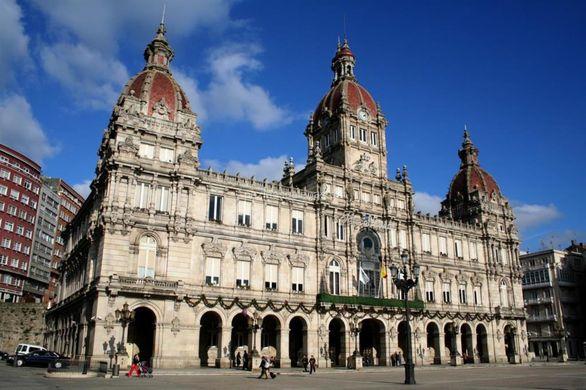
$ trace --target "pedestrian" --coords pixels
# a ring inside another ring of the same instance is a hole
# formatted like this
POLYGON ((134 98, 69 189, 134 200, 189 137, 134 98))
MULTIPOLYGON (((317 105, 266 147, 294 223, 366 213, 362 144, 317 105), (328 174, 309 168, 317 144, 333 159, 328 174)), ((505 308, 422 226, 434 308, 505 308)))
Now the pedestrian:
POLYGON ((308 360, 306 355, 303 355, 302 361, 303 369, 304 367, 304 372, 307 372, 308 370, 308 360))
POLYGON ((240 367, 241 361, 241 356, 239 351, 236 356, 236 367, 240 367))
POLYGON ((311 357, 309 360, 309 367, 310 365, 309 373, 310 375, 315 372, 316 372, 316 360, 312 354, 311 357))
POLYGON ((270 370, 275 367, 275 357, 273 356, 271 356, 269 362, 269 367, 268 372, 271 378, 274 379, 275 379, 276 376, 277 375, 270 370))
POLYGON ((397 354, 393 353, 391 355, 391 362, 393 367, 397 366, 396 365, 396 355, 397 354))
POLYGON ((133 356, 132 361, 131 367, 128 373, 126 373, 127 378, 128 377, 132 377, 132 375, 135 371, 137 377, 140 377, 140 370, 139 366, 140 360, 139 354, 138 353, 133 356))
POLYGON ((265 356, 262 356, 261 362, 259 366, 259 367, 261 370, 261 372, 258 378, 258 379, 262 379, 262 378, 264 374, 264 379, 268 379, 268 373, 267 375, 268 367, 268 361, 265 356))
POLYGON ((249 357, 247 351, 245 350, 243 354, 243 370, 247 370, 248 369, 248 365, 249 357))
POLYGON ((403 359, 402 352, 399 352, 398 358, 399 364, 399 365, 403 365, 403 359))

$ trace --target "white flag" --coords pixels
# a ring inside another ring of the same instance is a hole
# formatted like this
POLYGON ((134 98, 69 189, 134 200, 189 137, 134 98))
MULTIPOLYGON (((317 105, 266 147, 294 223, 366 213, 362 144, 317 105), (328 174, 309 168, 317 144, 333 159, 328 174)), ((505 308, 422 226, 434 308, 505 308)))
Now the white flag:
POLYGON ((365 284, 365 285, 369 283, 370 279, 368 275, 366 273, 362 267, 360 267, 360 272, 359 279, 361 283, 365 284))

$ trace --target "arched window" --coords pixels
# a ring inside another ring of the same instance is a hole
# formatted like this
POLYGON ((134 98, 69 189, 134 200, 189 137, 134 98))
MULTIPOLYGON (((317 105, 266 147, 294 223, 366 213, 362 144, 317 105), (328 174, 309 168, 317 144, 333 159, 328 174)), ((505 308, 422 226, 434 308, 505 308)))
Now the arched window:
POLYGON ((330 291, 332 294, 339 295, 340 293, 340 274, 341 270, 339 262, 335 260, 331 260, 329 264, 329 279, 330 291))
POLYGON ((156 241, 153 237, 149 236, 143 236, 140 240, 139 246, 138 265, 138 276, 142 278, 147 277, 155 277, 155 267, 157 246, 156 241))
POLYGON ((499 290, 501 307, 507 307, 509 306, 508 297, 508 287, 506 282, 503 278, 501 281, 499 290))
POLYGON ((373 230, 365 229, 358 234, 357 241, 360 253, 359 255, 358 274, 359 287, 358 290, 359 295, 378 297, 380 293, 380 242, 377 235, 373 230))

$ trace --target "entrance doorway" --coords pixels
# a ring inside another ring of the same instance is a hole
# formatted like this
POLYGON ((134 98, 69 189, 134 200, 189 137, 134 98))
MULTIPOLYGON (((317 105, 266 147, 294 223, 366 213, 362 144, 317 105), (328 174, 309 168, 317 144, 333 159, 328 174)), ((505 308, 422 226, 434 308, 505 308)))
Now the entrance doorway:
POLYGON ((220 356, 220 344, 222 322, 218 313, 211 311, 206 313, 201 317, 200 326, 199 351, 199 355, 202 367, 215 367, 216 365, 215 359, 220 356))
POLYGON ((379 320, 373 319, 366 319, 361 322, 361 327, 359 339, 360 345, 360 352, 363 358, 363 365, 367 366, 384 365, 385 361, 384 357, 386 352, 382 350, 384 343, 381 339, 384 335, 384 326, 379 320))
POLYGON ((329 324, 328 353, 332 366, 346 366, 345 336, 345 326, 342 320, 338 318, 334 318, 329 324))
POLYGON ((473 338, 471 329, 468 324, 463 324, 461 327, 461 337, 462 355, 464 364, 473 364, 474 362, 473 338))
POLYGON ((436 323, 430 322, 427 326, 426 330, 427 336, 427 348, 434 348, 434 364, 441 364, 440 347, 440 338, 439 329, 436 323))
POLYGON ((486 328, 483 324, 479 324, 476 328, 477 338, 477 351, 479 355, 480 361, 482 363, 489 363, 488 344, 488 340, 486 328))
POLYGON ((292 367, 301 367, 303 356, 307 354, 307 325, 305 320, 301 317, 297 316, 292 319, 289 324, 289 359, 290 357, 292 367))
POLYGON ((135 314, 134 321, 129 324, 127 342, 137 345, 139 356, 141 361, 147 361, 152 367, 152 360, 154 353, 154 348, 156 325, 156 316, 151 309, 144 307, 139 307, 134 310, 135 314))
POLYGON ((515 346, 515 329, 511 325, 507 325, 504 329, 505 339, 505 350, 507 358, 510 363, 515 363, 515 353, 516 355, 515 346))

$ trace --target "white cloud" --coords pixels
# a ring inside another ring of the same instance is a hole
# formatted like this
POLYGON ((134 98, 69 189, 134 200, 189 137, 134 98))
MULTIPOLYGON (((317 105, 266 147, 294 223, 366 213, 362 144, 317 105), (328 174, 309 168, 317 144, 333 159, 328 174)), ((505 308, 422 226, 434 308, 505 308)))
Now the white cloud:
POLYGON ((292 119, 287 110, 276 105, 267 90, 246 80, 246 75, 262 68, 262 64, 254 57, 260 53, 260 48, 256 45, 229 45, 212 52, 208 60, 210 70, 212 74, 212 79, 206 94, 209 106, 208 111, 218 119, 249 121, 257 130, 264 130, 276 126, 290 123, 292 119))
POLYGON ((92 180, 84 180, 83 182, 76 184, 73 185, 73 188, 81 195, 85 198, 87 198, 91 191, 90 184, 91 186, 92 180))
POLYGON ((0 142, 24 154, 37 162, 41 162, 44 158, 49 157, 56 153, 58 148, 51 144, 38 121, 34 117, 29 103, 23 96, 17 95, 10 95, 0 101, 0 142))
POLYGON ((540 249, 547 249, 551 248, 560 249, 564 249, 570 246, 572 240, 574 240, 578 243, 582 242, 586 242, 586 231, 580 231, 569 229, 565 229, 567 230, 549 233, 539 237, 540 249))
POLYGON ((124 65, 115 59, 104 56, 82 44, 75 44, 59 43, 51 46, 46 46, 41 49, 41 58, 44 70, 59 81, 72 95, 79 105, 97 109, 111 109, 116 101, 122 87, 130 78, 124 65))
MULTIPOLYGON (((258 179, 266 178, 270 180, 280 180, 283 173, 284 162, 290 158, 286 155, 282 155, 277 157, 266 157, 261 159, 255 163, 247 163, 235 160, 224 162, 217 160, 204 160, 202 168, 206 168, 210 166, 217 171, 226 171, 231 174, 239 173, 243 177, 251 177, 253 176, 258 179)), ((296 167, 297 171, 302 167, 296 167)))
POLYGON ((441 208, 441 201, 443 200, 441 197, 424 192, 416 192, 414 196, 415 209, 424 213, 429 213, 432 215, 437 215, 441 208))
POLYGON ((0 88, 14 80, 16 66, 24 64, 28 66, 29 60, 28 48, 29 38, 25 33, 24 28, 21 22, 23 12, 15 0, 4 0, 0 2, 0 47, 2 52, 0 56, 0 88))
POLYGON ((539 226, 550 222, 561 217, 562 215, 554 204, 547 205, 529 204, 514 204, 513 208, 515 215, 517 218, 517 225, 521 231, 539 226))

